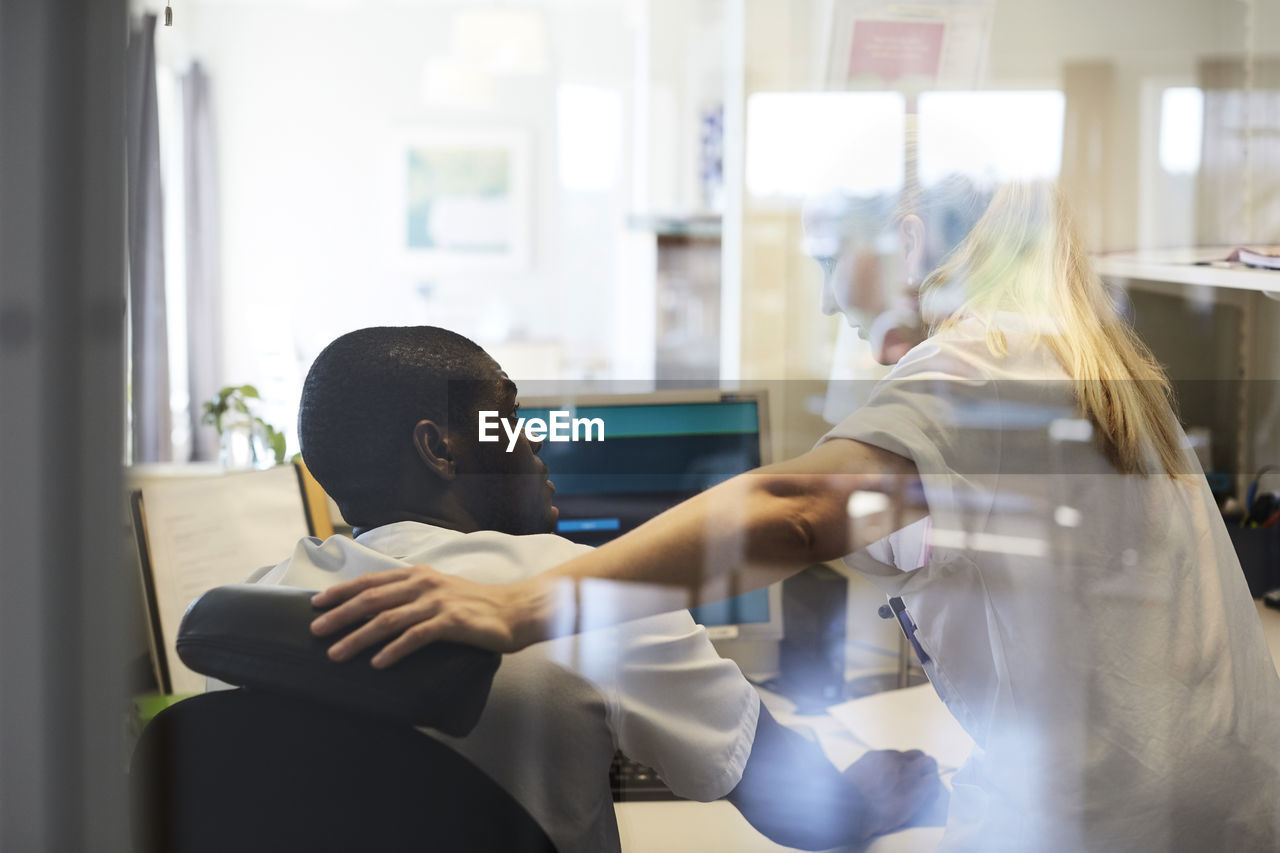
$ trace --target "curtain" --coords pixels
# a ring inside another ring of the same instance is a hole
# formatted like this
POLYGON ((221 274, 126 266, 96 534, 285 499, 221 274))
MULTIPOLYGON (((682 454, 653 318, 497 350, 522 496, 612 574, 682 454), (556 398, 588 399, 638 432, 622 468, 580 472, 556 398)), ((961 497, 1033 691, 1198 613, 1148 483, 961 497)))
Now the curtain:
POLYGON ((190 401, 188 412, 191 428, 191 460, 212 460, 218 457, 217 438, 213 431, 200 423, 203 402, 214 397, 221 385, 221 308, 219 296, 219 265, 220 249, 217 217, 216 174, 213 122, 210 100, 208 75, 197 61, 182 78, 185 202, 185 238, 187 301, 188 385, 190 401))
POLYGON ((1064 64, 1062 73, 1065 104, 1061 169, 1059 184, 1074 210, 1078 227, 1087 247, 1094 251, 1132 244, 1132 236, 1116 234, 1118 223, 1113 222, 1109 213, 1114 207, 1116 190, 1111 167, 1114 154, 1109 148, 1109 142, 1114 136, 1114 107, 1116 87, 1116 67, 1109 61, 1073 61, 1064 64))
POLYGON ((170 461, 171 457, 171 427, 163 245, 163 204, 161 187, 154 37, 156 17, 148 14, 131 25, 126 52, 127 72, 126 115, 130 352, 130 410, 132 462, 170 461))
POLYGON ((1200 86, 1204 91, 1204 127, 1201 162, 1197 185, 1197 240, 1203 244, 1264 246, 1280 241, 1280 58, 1269 57, 1257 60, 1251 90, 1247 91, 1244 62, 1236 59, 1205 59, 1199 65, 1200 86))

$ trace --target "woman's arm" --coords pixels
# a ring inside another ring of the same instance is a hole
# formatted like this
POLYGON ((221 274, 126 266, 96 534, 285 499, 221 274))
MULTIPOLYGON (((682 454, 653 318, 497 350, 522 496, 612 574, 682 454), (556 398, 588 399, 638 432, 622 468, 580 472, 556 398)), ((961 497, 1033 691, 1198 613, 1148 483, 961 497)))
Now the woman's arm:
POLYGON ((778 581, 812 564, 843 556, 918 518, 925 510, 912 510, 907 495, 918 495, 916 471, 910 460, 857 441, 836 438, 793 460, 739 475, 676 506, 601 548, 516 584, 493 586, 466 581, 422 567, 371 574, 330 588, 315 597, 315 606, 334 608, 313 622, 313 631, 322 636, 368 618, 368 622, 331 647, 330 656, 342 661, 367 647, 396 636, 374 659, 375 666, 386 666, 427 643, 444 639, 474 644, 504 652, 517 650, 537 641, 719 599, 778 581), (882 492, 890 497, 879 524, 851 525, 848 512, 849 499, 857 491, 882 492), (598 600, 598 595, 586 595, 587 582, 595 579, 656 585, 669 591, 667 595, 636 594, 620 585, 604 607, 577 605, 598 600))

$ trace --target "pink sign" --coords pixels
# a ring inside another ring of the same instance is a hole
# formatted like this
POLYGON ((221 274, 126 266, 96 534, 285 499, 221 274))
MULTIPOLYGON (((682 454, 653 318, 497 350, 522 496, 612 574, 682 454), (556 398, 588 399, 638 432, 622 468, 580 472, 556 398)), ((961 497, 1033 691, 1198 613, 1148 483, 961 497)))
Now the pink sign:
POLYGON ((848 74, 849 78, 865 75, 876 75, 886 83, 910 76, 935 79, 939 68, 945 29, 944 22, 882 21, 862 20, 855 22, 851 47, 848 74))

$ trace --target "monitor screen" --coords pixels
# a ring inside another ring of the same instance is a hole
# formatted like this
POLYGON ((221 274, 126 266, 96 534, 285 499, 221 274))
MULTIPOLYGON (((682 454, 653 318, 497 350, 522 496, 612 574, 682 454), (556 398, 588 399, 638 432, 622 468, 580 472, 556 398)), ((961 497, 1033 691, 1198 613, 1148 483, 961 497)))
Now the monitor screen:
MULTIPOLYGON (((552 409, 567 410, 576 419, 599 419, 603 424, 603 441, 544 442, 540 455, 546 462, 556 489, 557 533, 578 543, 598 546, 628 531, 674 505, 733 476, 762 465, 762 395, 710 392, 704 399, 663 401, 659 396, 626 395, 567 404, 521 402, 521 417, 549 419, 552 409)), ((768 588, 692 609, 695 620, 707 627, 777 623, 768 588)))

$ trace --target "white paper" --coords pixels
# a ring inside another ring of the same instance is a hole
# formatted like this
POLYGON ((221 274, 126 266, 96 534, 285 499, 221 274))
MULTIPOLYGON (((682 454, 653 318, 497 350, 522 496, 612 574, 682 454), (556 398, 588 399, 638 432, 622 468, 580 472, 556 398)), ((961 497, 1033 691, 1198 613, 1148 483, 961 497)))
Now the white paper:
POLYGON ((152 581, 159 618, 159 633, 170 675, 170 690, 175 693, 202 692, 206 679, 183 666, 176 653, 175 641, 179 624, 190 602, 212 587, 243 581, 255 569, 280 562, 291 554, 298 540, 308 535, 306 513, 294 465, 285 465, 266 470, 187 480, 151 482, 143 487, 143 503, 152 581))
POLYGON ((829 708, 828 713, 871 749, 921 750, 935 758, 943 769, 956 769, 966 760, 974 745, 971 738, 954 718, 929 683, 914 687, 888 691, 849 701, 829 708))

